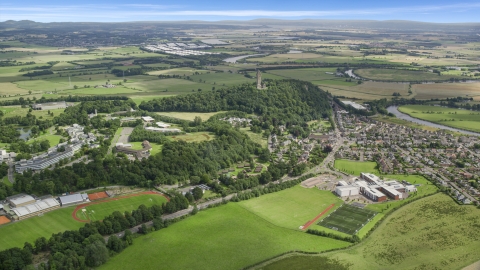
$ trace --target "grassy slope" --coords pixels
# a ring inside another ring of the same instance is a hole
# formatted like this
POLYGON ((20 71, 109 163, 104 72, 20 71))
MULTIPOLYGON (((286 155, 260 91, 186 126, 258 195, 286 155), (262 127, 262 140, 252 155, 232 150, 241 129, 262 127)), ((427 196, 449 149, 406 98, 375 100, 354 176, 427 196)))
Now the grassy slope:
MULTIPOLYGON (((126 211, 131 211, 137 209, 142 203, 148 207, 155 204, 161 205, 167 201, 165 197, 157 195, 148 195, 146 194, 138 196, 125 199, 118 200, 92 205, 86 207, 88 215, 89 215, 91 220, 100 220, 109 215, 115 211, 119 211, 122 213, 126 211)), ((86 220, 86 218, 82 212, 78 210, 77 217, 86 220)))
POLYGON ((231 203, 227 205, 201 212, 195 216, 175 224, 166 229, 149 234, 136 239, 134 245, 128 248, 119 256, 115 257, 99 269, 238 269, 286 251, 294 249, 312 251, 319 251, 348 246, 348 243, 327 238, 317 237, 300 232, 279 227, 272 224, 244 209, 239 204, 231 203))
POLYGON ((424 105, 407 105, 399 107, 400 111, 409 115, 413 117, 440 124, 453 127, 462 129, 475 131, 480 132, 480 113, 466 110, 440 107, 424 105), (453 119, 455 121, 450 121, 453 119))
MULTIPOLYGON (((388 217, 370 237, 360 244, 349 249, 325 254, 329 258, 338 259, 342 262, 352 264, 350 269, 354 270, 361 269, 459 269, 480 259, 478 251, 480 247, 480 232, 477 227, 480 220, 480 211, 472 206, 459 206, 449 197, 443 194, 439 194, 415 202, 400 209, 388 217)), ((297 264, 302 265, 304 261, 301 257, 292 257, 276 262, 277 269, 283 269, 282 265, 288 265, 290 260, 294 260, 297 264)), ((317 259, 323 261, 321 257, 310 257, 308 261, 317 259)))
POLYGON ((316 188, 308 189, 296 185, 295 187, 278 192, 265 195, 251 200, 240 202, 241 206, 255 214, 278 226, 293 229, 297 229, 314 218, 331 204, 336 204, 329 212, 331 212, 344 202, 328 191, 323 191, 316 188))

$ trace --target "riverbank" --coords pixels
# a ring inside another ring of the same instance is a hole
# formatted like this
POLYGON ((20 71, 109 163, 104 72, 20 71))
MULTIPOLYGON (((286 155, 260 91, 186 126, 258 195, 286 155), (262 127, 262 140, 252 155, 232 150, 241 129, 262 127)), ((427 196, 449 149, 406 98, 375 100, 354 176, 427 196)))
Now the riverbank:
MULTIPOLYGON (((411 115, 401 112, 398 110, 398 106, 391 106, 387 108, 387 112, 394 114, 397 118, 415 123, 440 129, 443 129, 452 131, 468 135, 479 136, 480 138, 480 133, 453 127, 440 124, 433 122, 427 121, 419 118, 413 117, 411 115)), ((436 107, 430 106, 434 109, 436 107)))

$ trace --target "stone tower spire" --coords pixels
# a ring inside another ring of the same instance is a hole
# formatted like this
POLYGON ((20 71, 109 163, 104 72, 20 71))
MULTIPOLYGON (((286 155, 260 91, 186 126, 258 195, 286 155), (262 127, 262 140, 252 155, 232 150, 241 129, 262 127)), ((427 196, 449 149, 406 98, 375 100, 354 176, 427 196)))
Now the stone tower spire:
POLYGON ((256 74, 257 80, 257 89, 263 89, 262 84, 261 74, 260 70, 257 70, 257 76, 256 74))

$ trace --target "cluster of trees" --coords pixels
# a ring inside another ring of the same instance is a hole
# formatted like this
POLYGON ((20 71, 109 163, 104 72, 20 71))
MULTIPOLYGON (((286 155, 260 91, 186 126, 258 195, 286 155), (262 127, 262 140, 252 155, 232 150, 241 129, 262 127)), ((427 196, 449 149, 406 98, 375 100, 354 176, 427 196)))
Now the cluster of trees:
POLYGON ((33 98, 32 99, 20 97, 19 99, 8 100, 0 101, 0 106, 26 105, 35 103, 59 102, 57 101, 76 102, 90 101, 103 100, 128 100, 129 98, 125 96, 99 96, 101 95, 95 96, 74 96, 70 95, 68 96, 62 96, 58 98, 47 98, 43 97, 39 99, 33 98))
POLYGON ((46 151, 51 147, 49 141, 47 140, 44 140, 40 141, 34 141, 33 143, 29 144, 25 143, 24 141, 20 141, 16 143, 11 143, 10 146, 10 151, 16 152, 19 153, 19 152, 26 153, 36 153, 46 151))
POLYGON ((143 75, 145 72, 145 70, 141 68, 132 68, 127 70, 119 69, 113 69, 112 68, 111 73, 118 77, 129 76, 139 75, 143 75))
POLYGON ((271 183, 268 185, 264 187, 254 188, 250 191, 240 192, 231 199, 231 201, 236 202, 242 201, 244 200, 248 200, 252 198, 258 197, 262 195, 280 191, 285 189, 290 188, 307 179, 303 177, 303 178, 295 180, 283 182, 279 184, 275 184, 271 183))
POLYGON ((307 233, 319 236, 327 237, 331 238, 348 242, 355 243, 360 242, 360 238, 356 235, 350 236, 343 236, 332 233, 328 233, 324 231, 321 231, 313 229, 309 229, 308 228, 307 233))
MULTIPOLYGON (((251 141, 247 135, 233 128, 228 123, 218 121, 208 127, 217 135, 215 140, 192 144, 184 142, 174 142, 168 141, 164 143, 161 155, 152 156, 147 159, 132 162, 127 159, 117 158, 108 155, 105 159, 100 155, 92 157, 92 161, 87 164, 80 162, 64 168, 56 168, 52 170, 44 170, 35 174, 28 172, 16 176, 15 189, 22 192, 54 193, 55 194, 113 184, 134 185, 145 187, 161 184, 170 184, 186 181, 194 176, 203 177, 207 179, 206 183, 217 176, 217 172, 230 166, 250 159, 251 155, 258 154, 262 148, 251 141)), ((107 149, 108 141, 104 141, 107 149)))
POLYGON ((49 75, 54 74, 54 72, 50 70, 40 70, 42 71, 37 71, 29 72, 25 74, 22 75, 28 77, 33 77, 45 75, 49 75))
POLYGON ((203 93, 198 93, 170 98, 164 99, 159 99, 143 102, 139 107, 144 110, 151 111, 176 111, 199 112, 214 112, 224 110, 235 110, 247 113, 260 115, 258 125, 264 129, 269 128, 273 129, 279 125, 294 126, 302 126, 305 122, 326 117, 330 114, 330 108, 327 93, 310 83, 293 80, 282 80, 280 81, 268 81, 268 89, 262 90, 258 90, 251 84, 246 84, 228 89, 224 89, 203 93))
POLYGON ((7 126, 3 125, 0 123, 0 126, 2 126, 2 128, 0 128, 0 142, 9 143, 17 141, 19 139, 20 133, 15 127, 11 126, 7 126))
POLYGON ((158 132, 151 131, 144 129, 143 125, 135 127, 129 138, 130 141, 135 142, 141 142, 145 140, 147 140, 150 142, 154 142, 160 144, 164 144, 167 140, 165 134, 158 132))

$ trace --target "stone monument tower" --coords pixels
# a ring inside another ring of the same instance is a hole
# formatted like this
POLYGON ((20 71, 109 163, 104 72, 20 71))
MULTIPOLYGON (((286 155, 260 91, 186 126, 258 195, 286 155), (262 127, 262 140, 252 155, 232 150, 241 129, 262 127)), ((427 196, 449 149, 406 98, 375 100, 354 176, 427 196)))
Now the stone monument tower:
POLYGON ((261 74, 260 70, 257 70, 257 76, 256 74, 257 80, 257 89, 262 89, 264 88, 262 84, 261 74))

